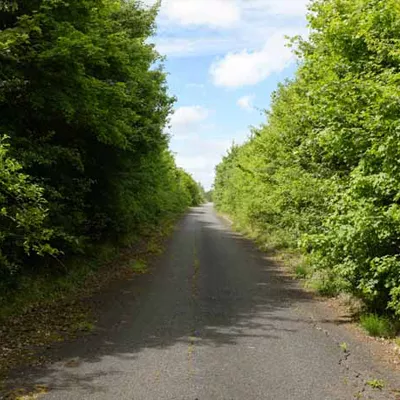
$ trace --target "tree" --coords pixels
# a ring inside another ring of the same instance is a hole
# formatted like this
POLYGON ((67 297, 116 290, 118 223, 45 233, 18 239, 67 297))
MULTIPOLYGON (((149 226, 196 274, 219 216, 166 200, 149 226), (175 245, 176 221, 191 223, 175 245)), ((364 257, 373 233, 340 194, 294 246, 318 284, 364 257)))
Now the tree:
POLYGON ((168 137, 163 131, 175 98, 168 96, 165 75, 162 68, 162 59, 147 39, 154 33, 157 8, 145 8, 138 1, 112 0, 30 0, 3 3, 0 15, 0 131, 9 134, 9 156, 17 162, 18 169, 38 191, 37 207, 44 202, 47 229, 57 233, 48 237, 52 246, 67 256, 74 252, 86 251, 86 246, 109 238, 117 239, 159 223, 160 219, 177 214, 193 203, 193 198, 187 198, 187 187, 180 186, 182 177, 168 149, 168 137))
POLYGON ((21 172, 22 166, 15 160, 8 155, 8 146, 5 141, 5 137, 0 142, 0 228, 0 275, 3 280, 17 271, 20 261, 32 252, 41 256, 47 254, 54 255, 59 254, 57 250, 50 246, 49 242, 54 234, 53 230, 46 227, 47 213, 47 203, 43 196, 43 189, 38 185, 32 183, 30 177, 21 172))
POLYGON ((333 289, 350 291, 363 298, 370 307, 376 310, 400 314, 399 204, 400 172, 398 161, 400 155, 399 138, 400 23, 400 8, 397 0, 316 0, 311 4, 308 18, 311 30, 309 40, 293 39, 300 60, 298 70, 294 79, 280 86, 273 96, 267 124, 254 131, 251 139, 242 146, 233 149, 217 168, 214 199, 220 209, 231 214, 239 225, 276 246, 302 247, 311 258, 311 264, 333 289))

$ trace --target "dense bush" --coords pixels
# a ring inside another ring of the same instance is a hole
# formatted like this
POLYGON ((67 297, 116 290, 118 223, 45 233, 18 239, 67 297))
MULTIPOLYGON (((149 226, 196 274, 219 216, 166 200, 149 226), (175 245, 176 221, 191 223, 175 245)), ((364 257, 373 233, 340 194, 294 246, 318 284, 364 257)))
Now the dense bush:
POLYGON ((6 270, 12 273, 17 269, 18 263, 24 255, 28 255, 33 251, 40 255, 47 254, 57 254, 57 250, 54 249, 48 244, 54 233, 51 229, 45 228, 45 221, 47 217, 47 203, 43 196, 43 189, 39 186, 30 182, 29 177, 21 172, 22 167, 17 161, 9 157, 7 153, 8 149, 3 139, 0 143, 0 202, 1 206, 0 213, 0 277, 5 278, 1 275, 6 270))
POLYGON ((238 224, 279 245, 301 248, 308 253, 315 269, 340 289, 351 291, 364 299, 372 309, 400 314, 400 163, 400 7, 397 0, 319 0, 312 3, 308 17, 311 30, 309 40, 294 39, 300 62, 295 78, 281 86, 274 95, 266 125, 254 131, 251 139, 243 146, 233 148, 218 167, 214 197, 218 208, 232 215, 238 224))
POLYGON ((188 206, 199 202, 200 189, 190 176, 176 167, 174 159, 168 150, 168 140, 164 127, 174 101, 167 93, 166 81, 159 56, 147 39, 153 34, 156 9, 145 9, 136 1, 112 0, 31 0, 0 2, 0 133, 9 135, 9 149, 1 148, 1 168, 0 172, 2 220, 0 268, 3 274, 22 266, 26 269, 38 265, 24 255, 31 250, 40 255, 57 251, 60 256, 85 251, 88 244, 105 239, 117 238, 159 223, 164 217, 181 212, 188 206))

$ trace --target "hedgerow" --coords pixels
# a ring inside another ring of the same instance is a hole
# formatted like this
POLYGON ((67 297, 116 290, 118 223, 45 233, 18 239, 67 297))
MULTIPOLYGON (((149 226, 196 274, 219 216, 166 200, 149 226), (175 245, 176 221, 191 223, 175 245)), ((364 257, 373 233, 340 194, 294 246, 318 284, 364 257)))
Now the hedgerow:
POLYGON ((218 208, 232 215, 239 225, 259 234, 274 244, 304 250, 315 271, 326 278, 340 290, 350 291, 363 299, 372 310, 400 315, 400 106, 400 3, 396 0, 318 0, 311 3, 308 16, 310 35, 308 39, 294 38, 293 42, 299 59, 299 66, 294 79, 281 85, 273 96, 271 110, 265 125, 254 131, 249 141, 242 146, 233 148, 217 168, 214 197, 218 208))
POLYGON ((31 273, 45 266, 67 268, 66 258, 84 253, 95 243, 122 238, 160 224, 165 217, 176 215, 200 201, 200 189, 191 176, 177 167, 168 147, 168 137, 164 130, 175 100, 167 92, 166 78, 162 65, 162 59, 148 40, 155 30, 156 7, 146 8, 138 1, 110 0, 40 0, 18 1, 9 0, 0 3, 0 134, 8 136, 7 143, 0 146, 0 199, 1 203, 0 268, 3 283, 18 275, 31 273))

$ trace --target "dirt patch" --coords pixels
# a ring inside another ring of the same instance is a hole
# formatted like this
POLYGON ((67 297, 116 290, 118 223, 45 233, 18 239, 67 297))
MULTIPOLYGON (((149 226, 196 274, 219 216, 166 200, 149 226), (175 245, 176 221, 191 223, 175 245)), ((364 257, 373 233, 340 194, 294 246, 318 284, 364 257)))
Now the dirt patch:
POLYGON ((320 299, 320 303, 330 310, 330 312, 338 319, 347 320, 346 328, 359 340, 369 345, 371 352, 378 362, 390 367, 396 371, 400 372, 400 343, 399 338, 389 339, 379 338, 368 336, 358 323, 357 311, 352 304, 352 300, 350 300, 350 305, 348 298, 341 296, 328 299, 320 299))

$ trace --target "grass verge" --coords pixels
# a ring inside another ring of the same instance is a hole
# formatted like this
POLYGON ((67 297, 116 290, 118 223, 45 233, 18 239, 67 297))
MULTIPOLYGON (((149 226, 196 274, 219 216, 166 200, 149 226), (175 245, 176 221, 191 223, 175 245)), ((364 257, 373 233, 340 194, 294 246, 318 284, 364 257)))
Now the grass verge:
POLYGON ((360 324, 365 331, 371 336, 375 337, 390 338, 394 338, 398 330, 397 324, 389 318, 385 316, 381 316, 376 314, 367 314, 360 317, 360 324))
MULTIPOLYGON (((298 250, 293 248, 294 245, 286 240, 284 231, 278 231, 269 235, 264 232, 253 230, 248 227, 238 224, 231 216, 224 214, 219 214, 225 219, 229 221, 233 229, 254 242, 260 250, 272 254, 275 259, 288 270, 289 273, 296 278, 303 281, 304 288, 325 297, 337 297, 342 301, 347 297, 345 305, 355 321, 361 315, 359 321, 362 328, 371 336, 386 338, 395 338, 400 331, 400 321, 389 318, 390 317, 374 314, 361 314, 366 311, 366 306, 362 300, 343 290, 344 285, 335 276, 331 276, 325 271, 316 271, 304 255, 298 250)), ((400 347, 400 338, 396 338, 396 344, 398 342, 400 347)))

